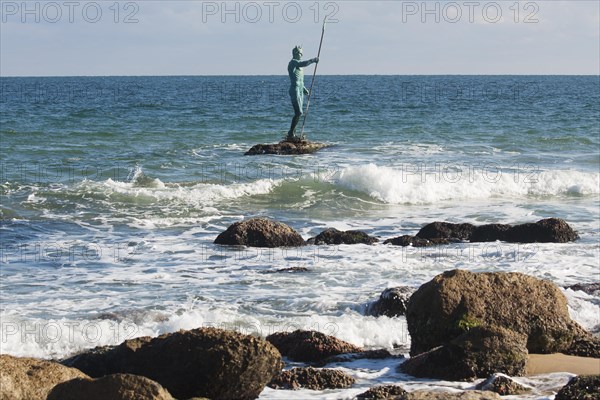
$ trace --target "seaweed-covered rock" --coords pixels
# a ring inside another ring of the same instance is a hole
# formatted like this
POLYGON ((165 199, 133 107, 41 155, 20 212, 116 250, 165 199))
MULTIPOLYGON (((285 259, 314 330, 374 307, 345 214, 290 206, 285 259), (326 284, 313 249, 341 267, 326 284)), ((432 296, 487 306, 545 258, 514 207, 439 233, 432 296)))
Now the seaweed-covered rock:
POLYGON ((426 239, 415 236, 407 235, 403 235, 395 238, 385 240, 383 244, 390 244, 404 247, 408 246, 419 247, 426 247, 438 245, 449 244, 452 242, 450 239, 444 238, 436 238, 426 239))
POLYGON ((303 388, 306 389, 317 390, 347 388, 351 386, 355 383, 355 379, 342 371, 334 369, 318 369, 310 367, 302 367, 280 372, 267 386, 276 389, 289 389, 294 390, 303 388))
POLYGON ((265 248, 304 246, 304 240, 299 233, 287 225, 280 222, 273 221, 266 218, 254 218, 234 223, 225 231, 218 235, 214 242, 215 244, 228 245, 243 245, 253 247, 267 247, 265 248))
POLYGON ((527 347, 530 353, 542 353, 567 352, 576 339, 587 338, 592 336, 570 318, 565 297, 558 287, 551 282, 539 279, 519 273, 475 273, 459 270, 452 270, 436 276, 429 282, 421 286, 411 297, 408 303, 406 315, 408 328, 411 338, 411 355, 416 355, 446 343, 462 334, 468 329, 485 324, 506 328, 527 335, 527 347))
POLYGON ((398 385, 382 385, 373 387, 362 393, 356 396, 356 399, 361 400, 383 400, 400 399, 400 396, 404 396, 408 393, 400 386, 398 385))
POLYGON ((550 218, 541 220, 535 223, 528 223, 514 226, 506 232, 506 241, 510 242, 527 243, 546 243, 550 242, 557 243, 564 243, 577 240, 579 236, 569 225, 566 221, 558 218, 550 218))
POLYGON ((526 393, 532 390, 529 388, 522 385, 512 379, 508 376, 500 373, 495 373, 489 377, 484 381, 476 385, 477 390, 491 391, 499 394, 503 396, 508 395, 517 395, 526 393))
POLYGON ((566 385, 562 387, 556 395, 554 400, 595 400, 600 399, 600 375, 580 375, 572 378, 566 385))
POLYGON ((14 357, 9 355, 0 355, 0 400, 46 400, 48 394, 54 386, 62 382, 77 378, 87 378, 87 375, 77 369, 67 367, 56 362, 31 358, 14 357))
POLYGON ((367 308, 366 315, 395 317, 405 315, 407 303, 410 297, 415 291, 415 289, 411 287, 401 286, 402 287, 386 288, 381 294, 378 300, 370 304, 367 308))
POLYGON ((174 400, 167 390, 163 388, 160 384, 142 376, 127 374, 114 374, 95 379, 91 379, 79 378, 64 382, 54 387, 48 396, 47 400, 117 400, 174 400))
POLYGON ((465 333, 446 344, 411 358, 400 365, 401 371, 413 376, 455 381, 470 380, 486 377, 495 372, 518 376, 524 373, 527 360, 526 336, 500 327, 480 326, 471 328, 465 333))
POLYGON ((362 231, 356 230, 341 231, 334 228, 329 228, 319 233, 315 238, 310 238, 307 242, 311 244, 319 245, 324 244, 334 245, 345 244, 372 244, 378 242, 378 239, 369 235, 362 231))
POLYGON ((456 224, 444 222, 433 222, 425 226, 417 233, 417 237, 425 239, 432 239, 443 238, 448 239, 469 240, 475 228, 475 226, 469 223, 456 224))
POLYGON ((274 144, 256 144, 243 155, 264 155, 268 154, 275 155, 291 155, 308 154, 313 153, 323 148, 328 146, 327 144, 315 142, 311 142, 307 140, 285 140, 274 144))
POLYGON ((97 348, 63 361, 66 365, 77 368, 95 378, 105 375, 120 373, 142 375, 159 383, 176 398, 207 397, 213 399, 255 399, 274 375, 281 371, 283 364, 279 352, 267 341, 235 332, 212 328, 201 328, 167 334, 154 338, 145 337, 128 340, 118 346, 97 348))
POLYGON ((293 332, 277 332, 266 337, 266 339, 277 348, 282 355, 287 357, 291 360, 305 362, 316 362, 324 360, 328 357, 345 353, 352 353, 361 352, 363 349, 331 336, 315 331, 297 330, 293 332))

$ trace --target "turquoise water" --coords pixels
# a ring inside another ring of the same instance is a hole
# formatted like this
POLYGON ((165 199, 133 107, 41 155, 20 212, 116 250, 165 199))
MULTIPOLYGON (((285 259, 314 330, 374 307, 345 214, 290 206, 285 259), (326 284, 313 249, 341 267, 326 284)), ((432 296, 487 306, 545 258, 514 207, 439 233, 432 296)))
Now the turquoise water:
MULTIPOLYGON (((272 331, 297 327, 317 329, 365 347, 407 348, 409 341, 403 318, 364 317, 360 310, 388 286, 419 285, 446 269, 463 268, 475 271, 519 271, 552 280, 560 285, 600 280, 600 79, 594 76, 319 76, 305 127, 308 138, 332 145, 314 155, 246 157, 242 154, 254 144, 279 141, 286 132, 292 115, 285 76, 246 76, 238 77, 135 77, 1 78, 0 119, 2 157, 0 182, 2 251, 0 268, 2 336, 2 353, 58 358, 97 344, 120 343, 124 338, 207 325, 230 327, 264 336, 272 331), (383 239, 402 234, 414 234, 423 224, 437 220, 477 223, 524 223, 550 217, 564 217, 581 235, 579 242, 561 245, 456 244, 446 250, 393 248, 383 245, 314 247, 290 250, 225 249, 211 244, 217 234, 234 222, 251 216, 266 216, 290 224, 307 239, 327 227, 362 229, 383 239), (272 273, 275 269, 302 265, 310 269, 304 274, 272 273), (66 335, 68 326, 75 326, 73 335, 66 335)), ((598 329, 600 299, 566 290, 573 317, 590 330, 598 329)), ((388 379, 383 376, 362 379, 362 386, 388 379)), ((278 397, 267 390, 265 397, 278 397)))

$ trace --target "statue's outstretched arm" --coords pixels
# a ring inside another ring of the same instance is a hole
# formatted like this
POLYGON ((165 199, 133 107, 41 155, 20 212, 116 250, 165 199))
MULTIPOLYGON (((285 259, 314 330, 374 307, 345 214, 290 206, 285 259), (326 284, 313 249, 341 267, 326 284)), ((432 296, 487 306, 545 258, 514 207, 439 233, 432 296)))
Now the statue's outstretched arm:
POLYGON ((318 62, 318 58, 315 58, 311 59, 303 61, 298 61, 298 67, 305 67, 310 65, 310 64, 318 62))

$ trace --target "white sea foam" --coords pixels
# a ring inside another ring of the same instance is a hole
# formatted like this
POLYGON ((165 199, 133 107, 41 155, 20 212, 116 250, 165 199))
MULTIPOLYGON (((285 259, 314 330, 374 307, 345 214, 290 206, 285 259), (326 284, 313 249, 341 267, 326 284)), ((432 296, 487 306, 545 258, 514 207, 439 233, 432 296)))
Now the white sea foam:
POLYGON ((103 182, 85 181, 81 183, 81 189, 103 193, 107 196, 118 194, 134 199, 144 199, 148 201, 165 201, 202 207, 213 205, 219 201, 236 199, 246 196, 268 194, 276 187, 281 184, 281 180, 262 179, 246 183, 217 184, 211 183, 197 183, 190 186, 176 183, 164 183, 159 179, 152 179, 144 182, 141 187, 139 179, 128 182, 115 181, 110 178, 103 182))
POLYGON ((564 170, 546 171, 524 170, 505 170, 490 166, 485 167, 436 165, 430 168, 413 164, 396 167, 379 166, 374 164, 347 167, 339 173, 336 183, 349 189, 360 191, 384 203, 397 204, 424 204, 450 200, 464 200, 487 199, 497 197, 539 197, 573 195, 594 195, 600 193, 600 174, 564 170))

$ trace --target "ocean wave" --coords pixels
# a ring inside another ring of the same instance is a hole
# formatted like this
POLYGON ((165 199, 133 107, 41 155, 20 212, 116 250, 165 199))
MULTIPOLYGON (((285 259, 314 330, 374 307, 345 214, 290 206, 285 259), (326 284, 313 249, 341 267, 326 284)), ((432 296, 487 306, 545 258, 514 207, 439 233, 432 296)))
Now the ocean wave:
POLYGON ((100 182, 86 180, 80 184, 77 190, 90 191, 103 194, 109 197, 116 195, 124 196, 124 200, 138 201, 143 200, 150 202, 175 202, 195 206, 209 206, 224 200, 232 200, 247 196, 267 194, 280 185, 282 181, 271 179, 260 179, 255 181, 242 183, 200 183, 196 182, 188 183, 164 183, 160 179, 147 176, 140 169, 136 169, 126 182, 109 179, 100 182))
POLYGON ((62 358, 92 347, 119 344, 125 340, 143 336, 155 337, 161 334, 203 327, 213 327, 237 331, 241 333, 264 337, 275 332, 286 331, 290 332, 296 329, 314 330, 346 340, 360 346, 391 349, 396 346, 408 347, 410 342, 404 319, 364 317, 355 313, 338 316, 322 316, 316 315, 275 320, 240 314, 228 309, 197 309, 193 308, 169 313, 163 311, 147 310, 134 310, 99 313, 96 318, 76 319, 60 318, 54 319, 24 318, 13 312, 3 313, 2 318, 4 328, 0 335, 3 344, 1 353, 19 356, 33 356, 43 358, 62 358))
POLYGON ((568 170, 553 170, 545 171, 537 170, 533 167, 520 168, 500 168, 494 165, 484 166, 450 165, 439 164, 429 167, 422 165, 409 164, 394 168, 372 164, 344 168, 335 179, 335 183, 345 188, 362 192, 379 201, 391 204, 429 204, 441 201, 483 199, 498 197, 541 197, 597 195, 600 191, 600 174, 568 170))

